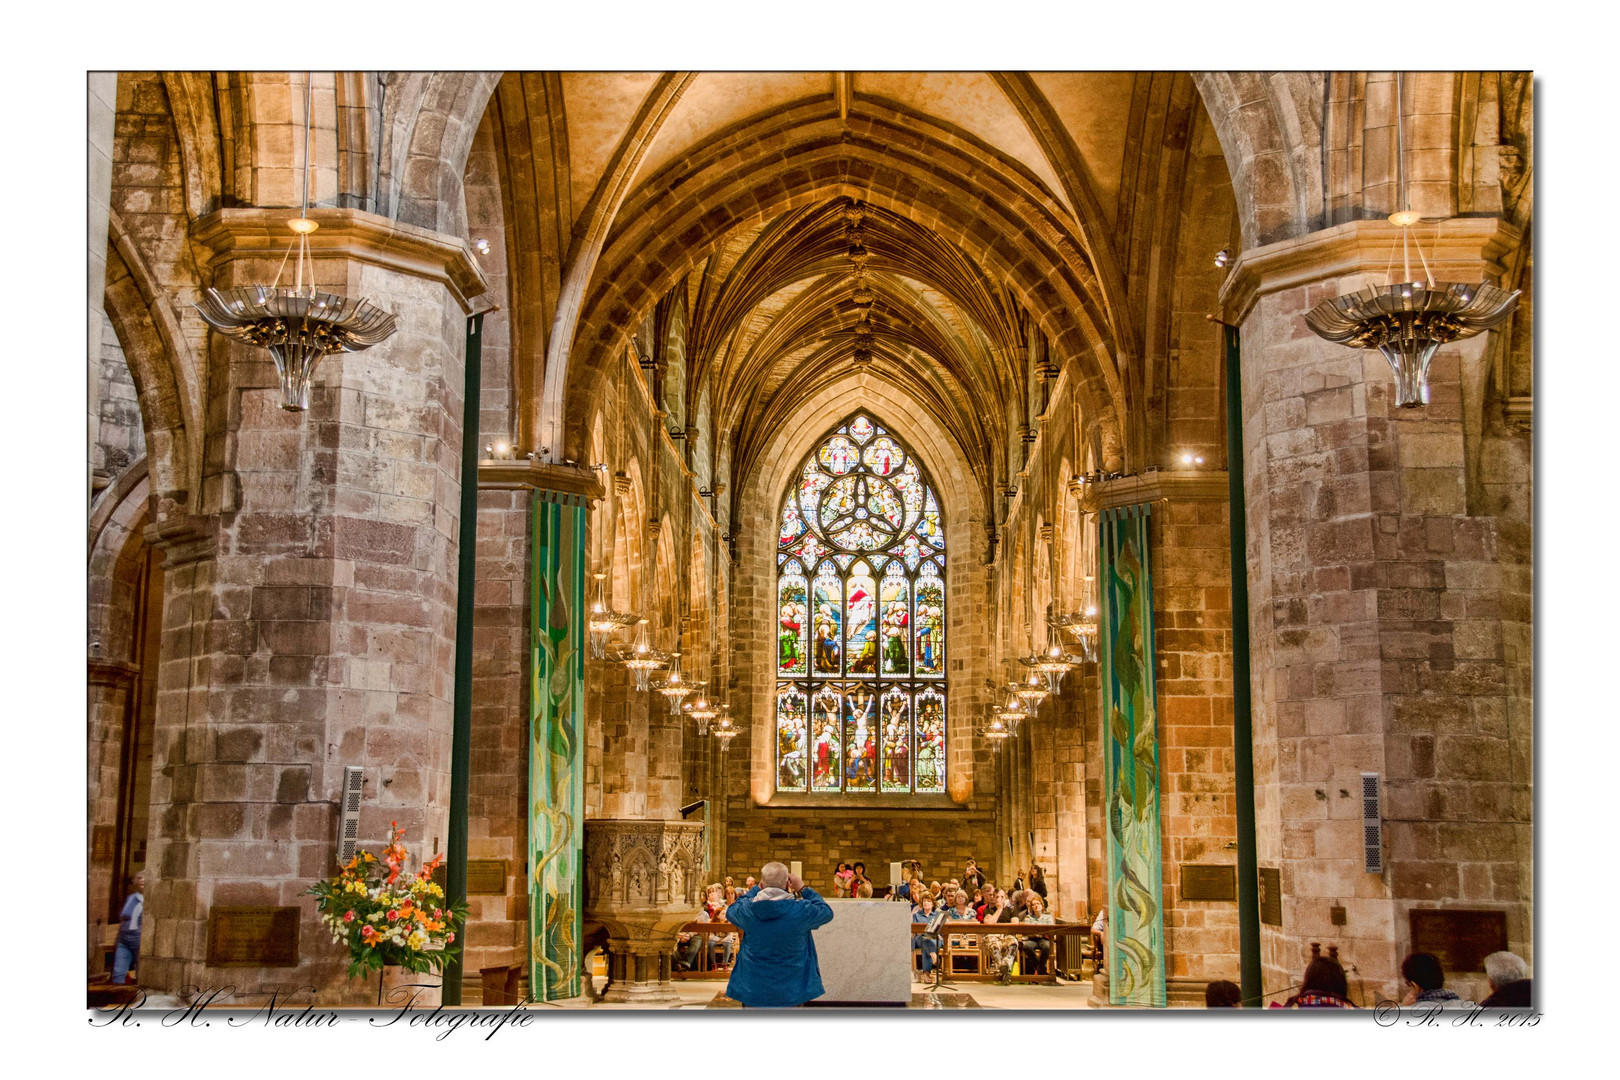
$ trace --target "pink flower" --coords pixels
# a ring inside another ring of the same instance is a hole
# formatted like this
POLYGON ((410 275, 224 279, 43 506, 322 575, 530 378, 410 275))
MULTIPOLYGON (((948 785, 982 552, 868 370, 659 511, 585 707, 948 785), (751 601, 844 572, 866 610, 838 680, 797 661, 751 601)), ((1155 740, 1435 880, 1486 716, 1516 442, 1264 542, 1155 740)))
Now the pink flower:
POLYGON ((441 918, 443 914, 442 909, 435 907, 432 913, 435 919, 441 918))
POLYGON ((349 910, 344 914, 343 921, 346 923, 351 923, 355 920, 356 916, 355 912, 353 910, 349 910))
POLYGON ((451 943, 455 941, 456 936, 454 932, 449 932, 446 937, 446 943, 451 943))
POLYGON ((387 918, 390 922, 398 920, 399 915, 398 911, 394 910, 389 910, 387 913, 387 918))

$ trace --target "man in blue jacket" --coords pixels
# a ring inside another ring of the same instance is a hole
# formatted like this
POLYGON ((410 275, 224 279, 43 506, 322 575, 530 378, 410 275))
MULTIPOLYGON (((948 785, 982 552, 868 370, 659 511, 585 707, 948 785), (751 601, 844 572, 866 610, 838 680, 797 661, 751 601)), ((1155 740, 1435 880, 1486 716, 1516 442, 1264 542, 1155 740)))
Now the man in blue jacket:
POLYGON ((742 930, 741 950, 727 985, 726 995, 748 1007, 789 1007, 801 1005, 824 993, 812 932, 835 917, 829 905, 779 861, 764 865, 761 875, 762 883, 739 897, 727 908, 726 918, 742 930))

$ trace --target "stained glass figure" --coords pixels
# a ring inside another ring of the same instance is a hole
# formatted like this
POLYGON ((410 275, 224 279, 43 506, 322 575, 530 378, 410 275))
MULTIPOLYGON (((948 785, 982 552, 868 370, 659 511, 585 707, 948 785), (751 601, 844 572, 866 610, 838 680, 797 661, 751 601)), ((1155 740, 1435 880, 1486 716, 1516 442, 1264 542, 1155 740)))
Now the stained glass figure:
POLYGON ((849 673, 853 675, 876 675, 878 667, 879 641, 877 586, 866 563, 862 561, 853 564, 846 586, 848 602, 845 653, 849 660, 849 673))
POLYGON ((891 568, 882 580, 881 593, 882 623, 881 627, 882 647, 882 669, 885 675, 910 675, 909 651, 911 615, 908 602, 908 582, 899 572, 903 565, 897 561, 889 563, 891 568))
POLYGON ((842 587, 832 563, 823 561, 814 583, 814 612, 812 622, 813 646, 813 673, 817 675, 841 675, 843 608, 842 587))
POLYGON ((916 673, 921 676, 938 677, 943 674, 944 632, 944 591, 933 560, 924 563, 917 580, 916 597, 916 673))
POLYGON ((912 736, 908 695, 902 689, 884 692, 882 710, 883 724, 882 751, 881 790, 886 792, 895 791, 905 792, 911 790, 912 778, 910 768, 910 747, 912 736))
POLYGON ((945 700, 943 694, 932 689, 918 693, 916 702, 917 714, 916 790, 920 792, 940 792, 944 790, 945 763, 945 700))
POLYGON ((903 466, 906 457, 899 447, 890 437, 880 437, 866 448, 863 454, 863 461, 873 472, 880 476, 887 476, 903 466))
MULTIPOLYGON (((807 617, 807 596, 805 579, 797 573, 785 573, 779 580, 778 612, 779 626, 779 674, 785 676, 802 676, 807 674, 808 650, 806 637, 807 617)), ((789 564, 795 571, 799 565, 794 562, 789 564)))
POLYGON ((777 705, 777 790, 806 791, 808 777, 807 732, 807 704, 805 694, 797 689, 789 687, 779 691, 777 705))
POLYGON ((901 439, 860 413, 827 435, 807 456, 781 511, 778 553, 777 787, 788 792, 944 793, 946 772, 943 520, 940 503, 920 463, 901 439))
POLYGON ((846 792, 873 791, 877 790, 878 742, 879 731, 878 710, 878 693, 865 686, 858 686, 845 698, 845 751, 844 788, 846 792))
POLYGON ((812 791, 837 791, 841 788, 839 770, 842 759, 841 715, 843 698, 830 688, 816 694, 813 720, 815 733, 812 745, 812 791))

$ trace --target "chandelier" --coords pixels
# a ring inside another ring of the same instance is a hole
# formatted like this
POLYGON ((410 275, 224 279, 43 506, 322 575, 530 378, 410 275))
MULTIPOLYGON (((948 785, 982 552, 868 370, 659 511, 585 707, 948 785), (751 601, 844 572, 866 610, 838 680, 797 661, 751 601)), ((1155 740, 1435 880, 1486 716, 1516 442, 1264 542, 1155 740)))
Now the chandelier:
POLYGON ((1423 281, 1413 280, 1410 263, 1411 227, 1422 220, 1406 200, 1400 73, 1396 73, 1396 90, 1398 186, 1404 208, 1387 217, 1400 231, 1398 240, 1403 252, 1403 280, 1380 287, 1374 286, 1320 303, 1304 316, 1309 329, 1324 339, 1358 349, 1379 349, 1395 376, 1397 408, 1416 408, 1429 402, 1428 370, 1435 352, 1443 344, 1479 334, 1504 322, 1514 309, 1520 292, 1509 293, 1486 283, 1434 282, 1420 244, 1417 250, 1424 274, 1423 281))
POLYGON ((722 708, 720 716, 711 726, 708 733, 718 740, 722 753, 728 750, 731 742, 739 733, 729 713, 729 706, 722 708))
POLYGON ((1059 613, 1048 622, 1053 628, 1073 635, 1078 646, 1080 660, 1087 663, 1096 661, 1099 635, 1099 614, 1096 605, 1088 604, 1078 611, 1071 613, 1059 613))
POLYGON ((1396 406, 1403 408, 1421 407, 1429 402, 1428 372, 1432 358, 1440 345, 1479 334, 1504 322, 1515 308, 1519 292, 1510 293, 1488 284, 1437 283, 1426 277, 1424 281, 1406 281, 1381 287, 1371 287, 1320 303, 1305 316, 1308 327, 1321 338, 1359 349, 1377 348, 1389 363, 1396 381, 1396 406))
POLYGON ((387 340, 397 329, 397 319, 365 298, 352 298, 316 290, 307 237, 320 227, 308 217, 308 187, 311 78, 306 74, 303 191, 300 215, 286 222, 295 235, 273 283, 221 290, 208 288, 195 306, 208 326, 233 340, 269 350, 275 363, 281 387, 281 408, 290 411, 307 411, 312 376, 320 360, 330 353, 358 352, 387 340), (294 245, 298 249, 294 287, 279 287, 281 273, 294 245), (306 265, 310 284, 304 286, 306 265))
POLYGON ((1055 641, 1050 644, 1044 653, 1020 658, 1020 663, 1045 677, 1049 691, 1054 694, 1059 692, 1062 679, 1067 672, 1081 663, 1079 658, 1065 652, 1061 644, 1055 641))
POLYGON ((1015 684, 1012 688, 1031 714, 1038 709, 1039 705, 1049 696, 1050 691, 1043 685, 1037 672, 1030 670, 1024 683, 1015 684))
POLYGON ((672 652, 670 656, 670 667, 666 676, 652 684, 652 689, 663 696, 668 703, 670 714, 679 716, 682 711, 682 701, 688 695, 696 691, 696 684, 684 678, 680 665, 680 652, 672 652))
POLYGON ((707 699, 705 694, 699 689, 695 700, 686 704, 682 710, 685 714, 698 722, 699 730, 706 733, 718 712, 707 699))
POLYGON ((1012 733, 1007 723, 999 712, 992 712, 989 717, 982 731, 983 736, 990 741, 997 751, 1006 739, 1010 738, 1012 733))
POLYGON ((651 646, 648 628, 648 619, 642 617, 638 622, 638 627, 635 641, 622 661, 625 667, 635 673, 637 691, 647 691, 650 687, 651 673, 663 665, 668 658, 668 654, 651 646))
POLYGON ((595 573, 596 586, 588 620, 590 655, 597 660, 605 658, 607 644, 613 633, 638 621, 638 615, 617 612, 608 608, 605 599, 605 573, 595 573))

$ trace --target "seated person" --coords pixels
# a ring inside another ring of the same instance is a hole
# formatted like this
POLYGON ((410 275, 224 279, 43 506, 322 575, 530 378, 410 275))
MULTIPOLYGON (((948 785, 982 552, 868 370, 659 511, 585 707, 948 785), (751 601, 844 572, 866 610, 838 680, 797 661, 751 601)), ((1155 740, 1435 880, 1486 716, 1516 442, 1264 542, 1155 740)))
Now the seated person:
MULTIPOLYGON (((1020 937, 1018 945, 1024 960, 1023 968, 1026 974, 1044 972, 1053 951, 1053 939, 1045 936, 1020 937)), ((1050 925, 1055 923, 1053 916, 1045 910, 1044 900, 1037 894, 1030 892, 1026 897, 1027 906, 1023 915, 1017 918, 1020 923, 1050 925)))
POLYGON ((1236 984, 1228 980, 1215 980, 1206 985, 1205 1000, 1206 1008, 1241 1008, 1241 988, 1236 984))
POLYGON ((1100 973, 1105 971, 1106 940, 1107 932, 1108 906, 1104 904, 1099 910, 1092 924, 1091 935, 1095 970, 1100 973))
POLYGON ((954 897, 954 903, 947 915, 947 920, 951 922, 958 922, 977 923, 978 919, 968 903, 968 895, 964 890, 958 889, 954 897))
POLYGON ((698 936, 692 933, 682 932, 678 936, 672 967, 676 971, 692 971, 697 969, 700 951, 700 944, 698 936))
MULTIPOLYGON (((939 940, 937 936, 929 934, 913 934, 912 939, 912 947, 920 952, 919 970, 925 975, 932 971, 939 948, 939 940)), ((912 919, 914 923, 925 923, 934 917, 935 907, 933 897, 924 892, 920 903, 914 907, 912 919)))
MULTIPOLYGON (((729 968, 735 956, 738 940, 735 933, 713 935, 709 943, 711 968, 715 970, 729 968)), ((705 908, 707 920, 713 923, 723 923, 728 921, 725 914, 725 908, 730 905, 725 901, 725 886, 718 884, 712 884, 708 887, 705 908)))
MULTIPOLYGON (((989 934, 983 941, 989 974, 1000 977, 1004 982, 1011 979, 1013 962, 1019 953, 1016 936, 1004 934, 989 934)), ((1009 924, 1015 921, 1011 904, 1005 892, 994 888, 981 911, 981 922, 987 925, 1009 924)))
POLYGON ((1484 963, 1488 983, 1492 992, 1480 1005, 1484 1008, 1527 1008, 1532 1006, 1532 982, 1526 962, 1516 954, 1501 950, 1486 957, 1484 963))

